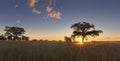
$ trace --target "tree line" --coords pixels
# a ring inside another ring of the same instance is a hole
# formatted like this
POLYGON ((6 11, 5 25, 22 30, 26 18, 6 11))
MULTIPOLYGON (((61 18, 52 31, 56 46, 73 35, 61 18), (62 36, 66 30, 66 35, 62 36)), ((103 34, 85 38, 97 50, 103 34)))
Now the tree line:
POLYGON ((27 36, 22 35, 26 33, 24 32, 26 32, 24 28, 14 26, 10 27, 11 26, 6 26, 4 30, 6 32, 4 34, 0 35, 0 40, 9 40, 20 41, 21 40, 25 41, 29 40, 29 37, 27 36))
MULTIPOLYGON (((100 33, 104 33, 103 32, 102 30, 97 30, 95 29, 95 25, 88 22, 79 22, 77 23, 76 23, 70 26, 72 27, 69 28, 73 29, 73 31, 70 37, 65 36, 65 38, 64 38, 66 42, 75 42, 79 41, 75 39, 81 37, 82 37, 82 42, 83 42, 89 38, 90 37, 100 36, 99 35, 100 33)), ((10 27, 11 26, 6 26, 4 30, 6 32, 4 34, 0 35, 0 40, 13 40, 17 41, 18 39, 18 41, 22 40, 26 40, 24 41, 29 40, 29 37, 25 36, 24 37, 25 32, 26 32, 24 28, 14 26, 10 27)))

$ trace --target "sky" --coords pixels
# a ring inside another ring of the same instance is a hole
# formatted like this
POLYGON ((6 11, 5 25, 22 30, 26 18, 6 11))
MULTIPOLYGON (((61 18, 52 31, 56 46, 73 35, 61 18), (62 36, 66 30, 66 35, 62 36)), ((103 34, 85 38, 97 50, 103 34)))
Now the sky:
POLYGON ((30 39, 40 39, 57 40, 64 40, 64 36, 69 36, 71 35, 73 30, 70 28, 72 24, 79 22, 83 22, 84 21, 89 22, 95 25, 97 30, 103 30, 103 32, 99 37, 87 39, 90 41, 96 40, 97 41, 120 41, 120 27, 119 29, 120 23, 120 0, 0 0, 0 34, 2 34, 4 33, 3 28, 4 30, 5 26, 14 26, 23 27, 26 31, 26 35, 30 37, 30 39))

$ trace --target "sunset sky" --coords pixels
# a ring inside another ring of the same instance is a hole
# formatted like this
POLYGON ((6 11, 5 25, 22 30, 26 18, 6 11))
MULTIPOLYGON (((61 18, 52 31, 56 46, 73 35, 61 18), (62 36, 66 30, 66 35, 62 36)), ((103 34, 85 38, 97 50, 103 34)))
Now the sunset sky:
POLYGON ((16 26, 25 28, 27 37, 28 36, 30 36, 31 39, 40 39, 57 40, 64 40, 64 36, 69 36, 71 35, 73 30, 71 29, 70 28, 71 25, 75 23, 84 21, 89 22, 95 25, 96 25, 96 29, 101 30, 103 30, 104 34, 100 34, 100 36, 95 38, 90 38, 89 41, 93 40, 104 41, 116 41, 120 40, 120 4, 120 0, 0 0, 0 34, 2 34, 4 33, 3 28, 4 30, 5 26, 16 26))

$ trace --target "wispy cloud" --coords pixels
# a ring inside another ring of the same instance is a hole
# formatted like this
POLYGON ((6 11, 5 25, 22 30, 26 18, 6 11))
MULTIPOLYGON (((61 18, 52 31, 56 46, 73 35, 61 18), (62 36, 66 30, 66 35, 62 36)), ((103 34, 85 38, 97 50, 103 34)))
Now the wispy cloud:
POLYGON ((53 7, 49 5, 46 7, 46 10, 49 14, 53 9, 53 7))
POLYGON ((20 23, 20 20, 15 21, 18 23, 20 23))
POLYGON ((28 4, 31 9, 32 7, 32 12, 36 14, 41 14, 41 11, 34 6, 40 1, 38 0, 29 0, 28 4))
POLYGON ((53 0, 50 0, 47 5, 46 10, 48 13, 52 11, 53 9, 52 5, 54 4, 52 4, 53 0))
POLYGON ((36 3, 40 2, 38 1, 40 0, 29 0, 28 4, 31 8, 35 7, 36 3))
POLYGON ((56 0, 49 0, 48 4, 47 5, 46 10, 48 13, 47 18, 50 18, 61 19, 62 12, 61 14, 61 12, 54 9, 53 5, 56 4, 56 0))
POLYGON ((58 11, 53 11, 49 13, 48 14, 47 18, 50 18, 61 19, 61 17, 62 13, 58 11))
POLYGON ((41 11, 35 8, 32 9, 33 13, 37 14, 41 14, 41 11))
MULTIPOLYGON (((45 8, 46 11, 44 11, 48 14, 44 17, 50 18, 61 19, 61 17, 62 13, 56 8, 55 9, 56 1, 57 0, 46 0, 45 4, 47 1, 47 6, 45 8), (57 10, 56 11, 56 9, 57 9, 57 10)), ((37 3, 42 2, 39 0, 27 0, 27 4, 29 7, 30 9, 31 7, 32 12, 36 14, 41 14, 42 13, 40 9, 38 9, 39 6, 36 6, 37 3), (37 8, 36 8, 36 7, 37 7, 37 8)), ((17 4, 16 3, 15 8, 18 8, 20 6, 17 4)), ((42 9, 44 9, 43 7, 42 9)))
POLYGON ((14 7, 17 8, 20 6, 17 4, 16 3, 14 7))

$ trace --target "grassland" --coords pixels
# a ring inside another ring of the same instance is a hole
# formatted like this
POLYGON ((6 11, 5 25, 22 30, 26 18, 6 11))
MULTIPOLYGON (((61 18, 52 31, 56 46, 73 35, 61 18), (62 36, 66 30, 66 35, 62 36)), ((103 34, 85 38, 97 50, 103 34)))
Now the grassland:
POLYGON ((82 45, 70 43, 61 42, 57 42, 41 41, 26 41, 22 42, 8 41, 0 41, 0 61, 120 61, 120 42, 103 42, 89 43, 91 42, 87 43, 86 43, 82 45))

